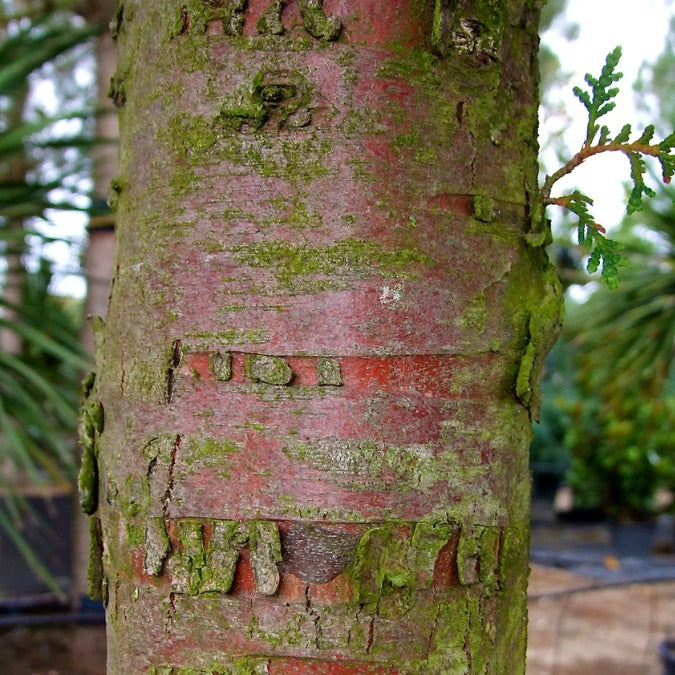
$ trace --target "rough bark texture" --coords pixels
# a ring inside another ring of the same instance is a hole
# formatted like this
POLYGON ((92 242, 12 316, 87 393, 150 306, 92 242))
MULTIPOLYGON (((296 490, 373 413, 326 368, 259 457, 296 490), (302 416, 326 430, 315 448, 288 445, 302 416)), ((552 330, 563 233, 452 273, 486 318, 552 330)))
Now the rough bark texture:
MULTIPOLYGON (((95 350, 95 337, 89 317, 106 317, 115 250, 114 217, 107 215, 90 218, 88 225, 88 240, 83 261, 83 265, 87 282, 87 292, 84 303, 84 321, 80 337, 83 347, 92 355, 95 350)), ((71 587, 71 599, 74 606, 78 607, 87 593, 87 568, 89 533, 90 527, 85 514, 80 513, 73 522, 73 581, 71 587)), ((106 32, 96 37, 97 77, 97 104, 100 109, 110 108, 107 92, 110 80, 116 66, 116 50, 110 34, 106 32)), ((110 183, 117 173, 117 148, 111 144, 101 144, 93 149, 95 194, 106 195, 110 183)), ((116 141, 119 137, 117 116, 108 114, 99 116, 96 121, 96 138, 116 141)), ((108 17, 113 14, 114 4, 109 0, 89 4, 90 15, 84 14, 85 18, 92 23, 104 21, 101 16, 105 11, 108 17)))
POLYGON ((536 0, 427 0, 127 1, 121 6, 115 28, 122 49, 112 95, 122 110, 121 173, 116 182, 119 249, 107 330, 89 403, 89 480, 103 529, 103 598, 107 606, 110 673, 514 673, 524 671, 529 487, 527 452, 541 362, 559 322, 559 292, 540 242, 536 181, 536 0))

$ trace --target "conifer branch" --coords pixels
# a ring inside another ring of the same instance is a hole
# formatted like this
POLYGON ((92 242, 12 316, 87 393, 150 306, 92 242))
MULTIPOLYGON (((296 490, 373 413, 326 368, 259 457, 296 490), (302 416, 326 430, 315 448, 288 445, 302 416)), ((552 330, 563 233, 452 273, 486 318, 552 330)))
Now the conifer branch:
POLYGON ((615 108, 613 99, 619 92, 619 88, 611 86, 622 78, 622 73, 615 71, 621 56, 621 47, 616 47, 607 57, 599 78, 587 74, 584 78, 591 92, 575 87, 573 91, 587 110, 588 120, 585 139, 579 151, 552 175, 546 177, 541 192, 543 206, 556 205, 566 209, 578 217, 578 242, 589 251, 588 271, 592 273, 601 268, 601 279, 612 288, 618 286, 618 267, 626 263, 619 243, 605 237, 605 228, 594 220, 589 208, 593 203, 592 199, 580 191, 557 197, 551 197, 552 187, 563 177, 570 174, 589 157, 608 152, 621 152, 628 158, 633 187, 626 206, 627 213, 631 214, 642 209, 644 205, 644 197, 654 197, 656 192, 643 181, 646 170, 645 156, 656 158, 660 163, 664 182, 669 183, 675 170, 675 157, 672 150, 675 145, 675 132, 658 143, 652 143, 655 131, 653 125, 648 125, 637 140, 630 141, 631 125, 626 123, 614 138, 607 126, 598 124, 598 119, 615 108))

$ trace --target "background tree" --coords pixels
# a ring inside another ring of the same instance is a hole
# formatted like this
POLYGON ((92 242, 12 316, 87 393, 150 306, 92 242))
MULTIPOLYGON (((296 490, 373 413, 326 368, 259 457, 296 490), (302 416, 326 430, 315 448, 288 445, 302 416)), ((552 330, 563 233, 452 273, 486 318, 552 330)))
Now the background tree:
POLYGON ((109 672, 366 672, 522 672, 524 665, 529 488, 527 457, 531 415, 537 416, 540 366, 559 326, 561 295, 543 247, 528 245, 525 234, 542 226, 537 200, 537 3, 531 0, 374 3, 367 1, 124 2, 114 28, 121 50, 112 96, 123 107, 117 206, 119 248, 109 316, 83 415, 82 503, 102 534, 103 568, 90 567, 108 610, 109 672))

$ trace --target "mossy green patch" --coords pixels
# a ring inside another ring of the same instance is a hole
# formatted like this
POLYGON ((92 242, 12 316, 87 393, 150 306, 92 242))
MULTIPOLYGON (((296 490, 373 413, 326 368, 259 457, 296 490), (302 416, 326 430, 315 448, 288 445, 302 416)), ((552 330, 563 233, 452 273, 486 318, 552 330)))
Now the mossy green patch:
POLYGON ((277 565, 282 559, 281 542, 278 527, 275 523, 267 521, 254 521, 249 527, 249 546, 256 591, 264 595, 273 595, 277 590, 280 580, 279 571, 277 565))
POLYGON ((432 23, 431 42, 435 51, 443 57, 458 56, 464 59, 474 68, 490 66, 499 61, 500 57, 502 36, 507 22, 507 12, 503 2, 471 2, 460 5, 436 0, 432 23))
POLYGON ((479 220, 487 223, 492 222, 495 218, 495 209, 494 200, 489 196, 482 194, 475 194, 473 200, 473 204, 475 217, 479 220))
POLYGON ((172 580, 172 586, 175 592, 184 593, 195 595, 199 593, 202 580, 201 572, 206 563, 203 535, 203 525, 200 520, 190 519, 178 520, 178 534, 181 550, 174 553, 170 560, 170 568, 172 580))
POLYGON ((358 603, 373 608, 377 606, 381 614, 384 607, 392 618, 406 613, 415 604, 415 596, 418 591, 430 588, 433 581, 435 564, 440 552, 452 538, 458 526, 448 522, 422 522, 415 524, 391 524, 371 528, 364 533, 358 543, 352 571, 355 588, 355 598, 358 603))
POLYGON ((256 28, 259 33, 269 35, 282 35, 284 32, 284 27, 281 18, 281 13, 282 9, 281 0, 272 0, 268 5, 256 24, 256 28))
POLYGON ((340 33, 342 26, 342 20, 337 16, 327 16, 321 6, 324 0, 297 0, 303 20, 303 25, 305 29, 309 34, 318 39, 326 42, 330 42, 336 40, 340 33))
MULTIPOLYGON (((527 342, 518 369, 515 386, 516 396, 528 408, 534 420, 538 420, 541 402, 540 383, 546 356, 557 338, 562 323, 563 305, 559 279, 556 272, 549 263, 545 261, 544 287, 538 305, 532 308, 527 325, 527 342)), ((532 249, 538 252, 542 249, 532 249)), ((542 251, 541 256, 547 255, 542 251)))
POLYGON ((441 673, 449 675, 464 675, 471 672, 481 672, 471 670, 466 648, 466 640, 470 625, 470 616, 466 594, 458 594, 453 602, 441 602, 437 605, 433 631, 430 641, 430 649, 428 655, 424 661, 418 664, 413 672, 422 673, 441 673))
POLYGON ((482 581, 492 592, 495 588, 498 557, 499 530, 495 528, 487 528, 477 525, 465 524, 462 528, 457 551, 457 567, 459 579, 462 585, 471 585, 482 581))
POLYGON ((213 352, 210 357, 210 369, 217 381, 227 381, 231 378, 232 372, 231 361, 232 361, 230 353, 213 352))
POLYGON ((185 335, 187 339, 194 339, 195 344, 195 348, 203 344, 205 348, 221 345, 229 346, 238 345, 263 344, 269 341, 268 332, 266 329, 228 329, 218 332, 211 332, 201 331, 189 332, 185 335))
POLYGON ((286 385, 290 384, 293 377, 293 372, 286 360, 281 357, 265 355, 256 355, 252 354, 246 356, 245 367, 245 371, 248 377, 258 382, 274 385, 286 385))
POLYGON ((98 503, 98 485, 99 479, 97 454, 94 445, 83 449, 80 470, 78 476, 78 484, 79 502, 83 511, 88 514, 92 514, 96 511, 98 503))
POLYGON ((420 267, 431 263, 431 258, 419 249, 411 247, 394 250, 385 249, 375 242, 361 239, 348 238, 326 246, 311 248, 307 246, 278 241, 228 247, 234 254, 239 264, 269 269, 281 285, 290 288, 311 288, 313 284, 318 284, 319 288, 343 285, 345 278, 371 276, 374 271, 383 276, 398 278, 411 278, 420 275, 420 267), (314 276, 312 281, 302 279, 314 276), (323 276, 324 284, 320 283, 323 276))
MULTIPOLYGON (((269 660, 265 657, 241 656, 243 657, 235 657, 230 660, 224 660, 218 659, 206 666, 195 667, 191 666, 179 666, 163 665, 153 666, 147 671, 148 675, 211 675, 214 673, 227 673, 227 675, 266 675, 268 671, 269 660)), ((203 657, 200 661, 204 661, 203 657)))
POLYGON ((317 366, 318 386, 340 386, 342 382, 340 364, 338 360, 333 358, 321 357, 318 361, 317 366))
POLYGON ((472 298, 468 305, 460 317, 456 321, 457 325, 466 330, 470 330, 476 334, 480 334, 484 332, 487 319, 487 301, 485 292, 481 292, 472 298))
MULTIPOLYGON (((289 459, 305 463, 314 469, 325 472, 327 478, 337 485, 358 491, 389 490, 395 485, 398 492, 405 493, 415 493, 441 487, 465 498, 447 507, 447 513, 459 518, 475 511, 479 501, 471 494, 470 486, 486 482, 489 471, 478 459, 474 461, 467 457, 459 458, 455 448, 450 445, 441 452, 435 452, 431 445, 418 444, 398 445, 372 441, 362 441, 330 438, 313 441, 307 441, 290 438, 283 445, 282 450, 289 459)), ((491 522, 500 511, 499 496, 490 492, 481 493, 480 509, 491 522)))
POLYGON ((193 176, 188 183, 194 185, 195 169, 225 160, 237 166, 243 166, 265 177, 281 177, 306 181, 327 175, 328 169, 323 163, 333 147, 331 140, 316 133, 299 136, 291 135, 279 137, 272 131, 268 132, 267 127, 272 125, 300 128, 309 123, 309 110, 304 103, 311 97, 311 89, 305 84, 292 82, 283 84, 257 84, 252 90, 258 94, 234 95, 222 103, 220 112, 211 117, 191 114, 183 112, 173 116, 168 125, 159 132, 158 140, 176 153, 179 162, 175 165, 171 182, 175 189, 186 185, 186 174, 193 176), (283 104, 263 101, 263 97, 272 98, 280 96, 291 97, 283 104))
POLYGON ((234 580, 239 553, 238 549, 243 543, 238 522, 233 521, 213 520, 211 536, 206 552, 205 564, 201 572, 200 593, 228 593, 234 580))
POLYGON ((127 543, 130 548, 137 548, 145 543, 145 520, 150 502, 150 489, 146 476, 137 476, 132 474, 126 476, 123 488, 118 491, 117 498, 120 512, 124 521, 127 538, 127 543))
POLYGON ((241 451, 241 447, 236 443, 228 439, 217 439, 196 434, 182 436, 181 450, 182 462, 189 467, 196 465, 199 471, 202 467, 211 467, 217 469, 218 475, 226 479, 230 479, 230 456, 241 451))
POLYGON ((169 128, 162 132, 163 140, 182 157, 194 156, 200 158, 217 142, 218 138, 212 122, 204 118, 186 113, 182 113, 173 117, 169 128))
POLYGON ((100 519, 96 516, 89 517, 89 550, 87 566, 87 594, 93 600, 102 600, 103 565, 103 543, 100 519))

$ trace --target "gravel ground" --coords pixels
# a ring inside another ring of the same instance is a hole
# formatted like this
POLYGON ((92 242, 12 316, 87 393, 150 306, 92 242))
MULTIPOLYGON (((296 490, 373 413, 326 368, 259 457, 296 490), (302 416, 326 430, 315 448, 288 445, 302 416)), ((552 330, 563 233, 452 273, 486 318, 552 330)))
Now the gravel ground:
MULTIPOLYGON (((581 576, 566 570, 534 565, 531 574, 529 592, 529 633, 527 675, 660 675, 661 668, 657 646, 664 638, 675 636, 675 580, 602 587, 607 581, 581 576)), ((609 557, 607 562, 611 569, 621 562, 609 557)))

